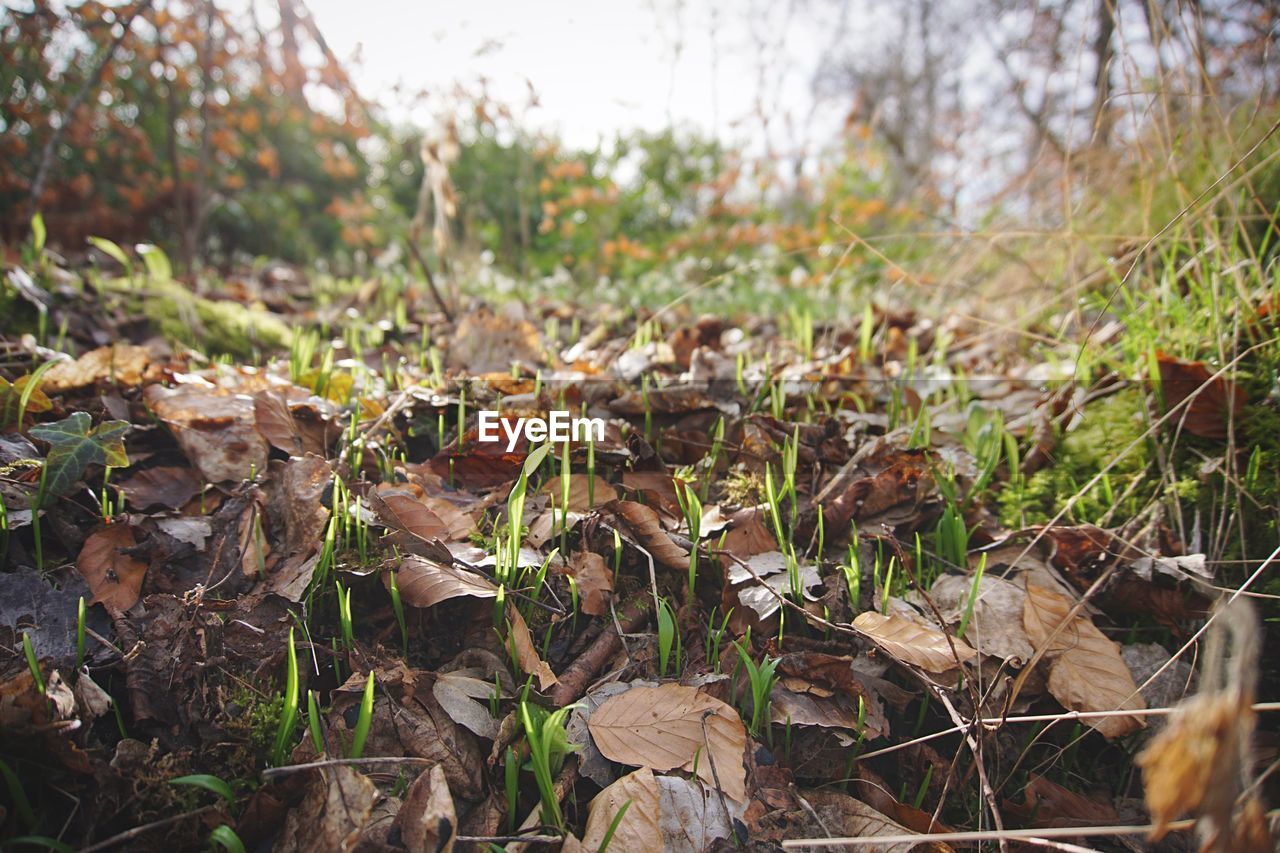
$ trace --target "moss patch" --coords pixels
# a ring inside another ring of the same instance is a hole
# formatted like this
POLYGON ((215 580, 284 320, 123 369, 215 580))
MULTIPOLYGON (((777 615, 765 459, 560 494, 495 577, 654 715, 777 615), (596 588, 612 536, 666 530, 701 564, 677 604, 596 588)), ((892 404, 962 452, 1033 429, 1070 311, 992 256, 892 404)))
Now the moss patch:
POLYGON ((125 279, 111 283, 112 290, 125 296, 132 308, 145 315, 163 336, 210 354, 224 354, 249 360, 262 351, 287 348, 291 337, 290 329, 279 317, 265 310, 249 307, 235 301, 210 299, 193 294, 181 282, 152 279, 137 292, 125 279))

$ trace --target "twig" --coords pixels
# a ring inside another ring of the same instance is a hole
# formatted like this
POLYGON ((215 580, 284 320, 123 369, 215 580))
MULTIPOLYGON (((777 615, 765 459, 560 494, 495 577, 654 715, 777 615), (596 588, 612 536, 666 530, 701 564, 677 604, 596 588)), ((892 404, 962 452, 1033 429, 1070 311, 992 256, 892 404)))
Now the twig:
POLYGON ((265 769, 260 773, 265 781, 294 773, 340 765, 358 766, 390 763, 431 765, 438 762, 426 758, 405 756, 387 756, 381 757, 328 759, 293 765, 265 769))
POLYGON ((405 241, 411 254, 421 269, 433 297, 439 308, 449 322, 453 322, 453 317, 438 289, 433 275, 414 239, 410 238, 405 241))
MULTIPOLYGON (((1000 831, 971 831, 944 833, 861 836, 819 839, 799 839, 785 840, 781 843, 784 849, 831 846, 858 846, 906 844, 923 842, 967 842, 1020 840, 1033 842, 1044 839, 1125 835, 1144 835, 1155 829, 1154 825, 1120 825, 1112 826, 1055 827, 1035 829, 1015 829, 1000 831)), ((1168 830, 1180 831, 1192 828, 1195 822, 1191 820, 1178 820, 1165 825, 1168 830)))
POLYGON ((220 804, 211 804, 192 811, 186 812, 132 828, 102 841, 81 849, 80 853, 93 853, 97 851, 104 850, 135 838, 149 831, 167 826, 207 812, 221 808, 220 804))

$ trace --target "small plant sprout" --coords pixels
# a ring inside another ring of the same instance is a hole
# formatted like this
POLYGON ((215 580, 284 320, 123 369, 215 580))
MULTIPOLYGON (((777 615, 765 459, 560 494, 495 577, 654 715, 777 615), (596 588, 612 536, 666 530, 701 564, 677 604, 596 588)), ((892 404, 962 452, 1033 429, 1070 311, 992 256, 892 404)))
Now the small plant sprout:
POLYGON ((508 531, 506 561, 506 580, 499 576, 500 583, 510 583, 514 578, 514 574, 518 567, 523 527, 523 518, 529 479, 552 450, 552 445, 547 443, 528 454, 519 476, 508 497, 507 505, 508 531))
POLYGON ((618 530, 615 527, 612 531, 613 541, 613 583, 616 588, 621 565, 623 553, 623 544, 621 536, 618 530))
POLYGON ((30 637, 30 632, 24 630, 22 645, 27 664, 34 683, 37 689, 42 696, 46 693, 46 684, 40 669, 38 660, 30 637))
POLYGON ((972 585, 968 595, 962 616, 956 631, 956 639, 963 639, 966 630, 971 619, 979 592, 987 561, 987 555, 985 551, 980 556, 978 564, 974 573, 972 585))
POLYGON ((354 649, 353 625, 351 607, 351 589, 344 589, 339 581, 335 580, 335 585, 337 589, 337 598, 340 626, 344 647, 348 650, 354 649))
POLYGON ((399 592, 397 578, 398 572, 393 570, 389 572, 389 590, 393 609, 401 635, 402 657, 408 658, 409 639, 405 614, 402 600, 399 592))
POLYGON ((77 611, 76 642, 75 668, 79 670, 84 662, 86 655, 87 609, 84 597, 80 596, 78 600, 77 611))
POLYGON ((515 749, 509 746, 505 749, 504 764, 504 787, 506 796, 507 812, 507 824, 508 832, 514 831, 518 801, 518 790, 520 765, 515 749))
POLYGON ((349 757, 357 760, 362 757, 366 741, 371 727, 373 714, 375 683, 374 673, 370 669, 363 692, 349 757))
POLYGON ((323 756, 325 751, 323 734, 317 698, 314 690, 308 690, 308 725, 313 744, 317 755, 323 756))
POLYGON ((855 529, 848 548, 847 561, 841 568, 846 580, 850 606, 856 614, 861 600, 861 565, 857 537, 855 529))
POLYGON ((681 639, 679 633, 675 614, 669 602, 665 599, 660 599, 657 614, 659 654, 659 674, 661 678, 665 678, 672 658, 671 654, 674 646, 675 653, 674 660, 678 671, 681 654, 681 639))
POLYGON ((740 660, 748 676, 752 701, 750 719, 748 727, 752 737, 758 737, 763 726, 768 725, 770 698, 776 679, 775 672, 779 659, 766 656, 759 666, 753 661, 747 648, 735 640, 734 644, 738 652, 740 660))
POLYGON ((859 360, 865 364, 871 362, 873 339, 875 328, 875 317, 872 305, 868 303, 864 309, 860 328, 859 343, 859 360))
POLYGON ((628 799, 622 805, 615 814, 611 820, 598 848, 597 853, 606 853, 608 850, 619 826, 626 813, 634 800, 628 799))
POLYGON ((881 604, 881 613, 887 613, 887 605, 892 587, 894 575, 894 570, 897 558, 896 556, 891 556, 886 568, 882 587, 881 604))
POLYGON ((541 822, 563 830, 565 824, 554 785, 555 777, 560 771, 566 756, 577 748, 568 741, 565 725, 568 716, 576 705, 570 705, 550 713, 525 701, 520 702, 520 717, 529 747, 530 761, 541 797, 541 822))
POLYGON ((956 504, 948 502, 937 523, 935 534, 937 551, 942 560, 951 567, 965 567, 967 558, 969 533, 962 514, 956 504))
POLYGON ((296 650, 294 642, 294 628, 290 626, 286 650, 286 683, 283 698, 283 704, 274 747, 273 762, 276 766, 282 766, 288 757, 296 723, 298 710, 299 675, 296 650))
POLYGON ((690 551, 687 582, 687 593, 689 601, 692 603, 698 568, 698 546, 701 534, 703 506, 696 493, 684 480, 674 480, 676 496, 689 528, 690 539, 692 544, 690 551))
POLYGON ((718 624, 716 618, 717 608, 713 608, 709 618, 704 648, 706 660, 712 665, 714 674, 720 674, 720 666, 721 648, 727 629, 727 624, 734 608, 728 610, 718 624))
POLYGON ((224 800, 229 806, 234 807, 235 803, 235 796, 231 787, 226 781, 219 777, 207 774, 195 774, 170 779, 169 783, 173 785, 196 787, 212 792, 224 800))

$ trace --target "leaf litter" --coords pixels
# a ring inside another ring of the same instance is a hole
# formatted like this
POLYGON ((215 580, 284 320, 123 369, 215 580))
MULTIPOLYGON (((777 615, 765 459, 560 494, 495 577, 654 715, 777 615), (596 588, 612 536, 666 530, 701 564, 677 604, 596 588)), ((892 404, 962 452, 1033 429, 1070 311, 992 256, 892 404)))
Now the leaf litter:
MULTIPOLYGON (((563 837, 563 849, 595 849, 612 828, 614 849, 711 850, 750 838, 764 844, 834 835, 923 836, 882 849, 950 849, 926 834, 987 821, 994 806, 1009 826, 1054 827, 1120 823, 1137 789, 1117 784, 1084 790, 1040 751, 1088 747, 1120 775, 1139 746, 1151 818, 1162 826, 1186 813, 1200 818, 1210 839, 1235 831, 1240 845, 1258 837, 1255 805, 1228 808, 1195 792, 1220 783, 1185 753, 1193 747, 1224 768, 1252 728, 1240 697, 1205 696, 1152 739, 1143 724, 1144 695, 1177 700, 1191 689, 1189 667, 1169 656, 1194 620, 1208 612, 1216 568, 1161 520, 1100 526, 1069 516, 1051 527, 1008 524, 1007 501, 1024 468, 1050 464, 1067 408, 1013 353, 939 351, 940 361, 983 357, 1004 374, 968 399, 936 392, 902 345, 903 325, 886 314, 872 331, 881 352, 861 360, 848 344, 855 330, 835 327, 803 355, 769 320, 746 319, 740 328, 671 314, 668 340, 636 345, 637 326, 606 319, 577 341, 540 330, 552 307, 423 320, 444 361, 401 359, 406 345, 390 339, 380 352, 296 366, 276 352, 256 367, 217 365, 140 340, 71 353, 47 372, 16 423, 24 375, 6 376, 5 570, 0 576, 0 634, 13 652, 0 669, 4 747, 25 774, 37 755, 83 799, 67 836, 86 844, 176 808, 167 779, 197 771, 232 781, 235 803, 213 806, 242 838, 277 849, 444 849, 461 838, 498 838, 522 825, 563 837), (480 442, 477 410, 524 418, 562 409, 607 420, 604 440, 561 442, 522 483, 530 443, 480 442), (953 724, 981 712, 984 769, 1004 780, 990 798, 961 796, 975 759, 953 724), (1031 748, 993 718, 1026 713, 1083 713, 1076 735, 1051 726, 1031 748), (565 732, 546 722, 550 776, 539 776, 530 725, 566 706, 565 732), (1121 618, 1145 607, 1169 641, 1130 643, 1121 618), (279 775, 268 753, 291 701, 295 710, 279 775), (552 827, 541 810, 547 783, 569 817, 552 827), (287 697, 289 628, 295 629, 296 695, 287 697), (361 728, 368 764, 343 764, 361 728), (20 651, 30 635, 44 695, 20 651), (372 355, 400 365, 391 378, 368 366, 372 355), (82 596, 88 613, 80 651, 75 611, 82 596), (1030 453, 1010 468, 1009 442, 1030 453)), ((1199 364, 1155 355, 1165 412, 1190 399, 1179 427, 1200 441, 1222 443, 1250 400, 1199 364)), ((146 838, 147 850, 192 840, 177 830, 146 838)))

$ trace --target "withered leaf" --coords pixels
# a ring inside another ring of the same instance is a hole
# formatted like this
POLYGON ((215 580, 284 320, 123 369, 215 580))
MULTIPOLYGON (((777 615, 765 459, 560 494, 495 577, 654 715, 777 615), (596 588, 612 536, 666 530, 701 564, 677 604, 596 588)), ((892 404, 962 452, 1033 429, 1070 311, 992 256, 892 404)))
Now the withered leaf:
MULTIPOLYGON (((1078 711, 1107 711, 1146 708, 1145 704, 1121 655, 1119 646, 1104 635, 1083 612, 1066 621, 1074 603, 1066 597, 1037 584, 1027 583, 1023 619, 1027 634, 1037 649, 1047 647, 1046 656, 1050 658, 1048 690, 1065 708, 1078 711)), ((1083 721, 1110 740, 1143 727, 1141 718, 1134 716, 1114 716, 1088 719, 1083 721)))
POLYGON ((150 361, 150 355, 145 347, 123 344, 114 344, 96 349, 84 354, 74 361, 57 363, 43 375, 42 389, 50 393, 59 393, 90 385, 104 379, 116 384, 135 386, 141 383, 150 361))
POLYGON ((958 667, 957 656, 962 663, 976 657, 976 652, 963 641, 948 637, 939 630, 932 630, 906 618, 868 611, 860 614, 853 621, 853 626, 874 642, 893 658, 933 673, 943 673, 958 667))
POLYGON ((196 473, 189 467, 165 466, 144 469, 119 482, 117 486, 124 494, 130 505, 137 510, 144 510, 159 505, 173 510, 183 506, 202 491, 202 483, 196 473))
MULTIPOLYGON (((396 579, 397 587, 402 600, 407 604, 417 607, 429 607, 448 599, 463 596, 482 598, 495 598, 498 590, 487 580, 481 576, 452 565, 412 555, 407 555, 402 558, 396 579)), ((384 574, 384 585, 390 588, 390 574, 384 574)))
POLYGON ((663 848, 663 838, 660 828, 661 813, 658 784, 651 770, 646 767, 618 779, 598 794, 591 803, 583 840, 586 850, 596 850, 600 848, 618 812, 630 801, 629 806, 618 823, 610 847, 619 850, 658 850, 663 848))
POLYGON ((582 612, 588 615, 603 615, 608 612, 608 602, 613 590, 612 581, 612 574, 601 555, 587 551, 579 551, 572 555, 568 563, 568 574, 574 579, 579 591, 582 612))
POLYGON ((514 648, 516 661, 522 671, 538 678, 539 689, 545 691, 559 681, 549 666, 539 655, 527 625, 516 607, 510 604, 506 607, 510 629, 508 637, 514 648))
POLYGON ((588 721, 588 728, 601 753, 612 761, 662 771, 678 768, 692 770, 696 753, 702 751, 698 766, 698 777, 709 785, 716 785, 709 763, 714 760, 725 795, 741 803, 745 796, 745 772, 743 756, 747 743, 746 731, 736 711, 719 700, 700 692, 697 688, 672 683, 653 687, 637 687, 608 699, 597 708, 588 721))
POLYGON ((268 445, 256 428, 253 398, 230 394, 189 384, 168 390, 158 385, 150 385, 144 391, 144 399, 156 416, 168 426, 190 463, 210 482, 240 481, 248 478, 252 472, 265 471, 268 455, 268 445))
POLYGON ((101 528, 87 537, 77 559, 77 568, 86 579, 94 596, 92 603, 103 603, 110 612, 126 611, 137 602, 148 565, 136 557, 121 553, 121 549, 130 548, 137 544, 132 529, 126 524, 118 523, 101 528))
POLYGON ((635 502, 618 500, 607 503, 607 508, 616 514, 624 522, 641 546, 647 551, 660 563, 671 568, 688 568, 689 553, 674 543, 662 528, 657 514, 653 509, 635 502))

